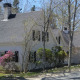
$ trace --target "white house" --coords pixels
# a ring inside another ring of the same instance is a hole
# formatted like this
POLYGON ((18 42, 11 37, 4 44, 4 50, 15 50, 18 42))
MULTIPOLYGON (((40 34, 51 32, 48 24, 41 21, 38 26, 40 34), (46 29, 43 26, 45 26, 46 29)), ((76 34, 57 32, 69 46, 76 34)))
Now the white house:
MULTIPOLYGON (((63 31, 62 31, 59 29, 53 29, 53 33, 55 34, 53 34, 57 41, 58 41, 58 45, 63 47, 64 51, 69 52, 69 32, 68 27, 64 27, 63 31)), ((80 62, 80 30, 76 30, 75 32, 74 30, 73 43, 73 50, 71 56, 71 63, 74 64, 79 64, 80 62)), ((68 64, 68 56, 67 59, 65 61, 66 64, 68 64)))
MULTIPOLYGON (((15 53, 15 62, 19 64, 18 65, 22 68, 22 66, 25 61, 23 63, 23 57, 25 52, 25 48, 27 48, 27 52, 29 50, 35 53, 35 51, 39 49, 39 48, 43 48, 44 32, 44 27, 43 29, 44 23, 44 16, 42 11, 34 11, 27 13, 22 13, 12 14, 11 9, 11 4, 7 3, 5 3, 4 6, 4 14, 0 15, 0 56, 2 53, 6 53, 6 51, 10 50, 15 53), (26 43, 27 45, 24 44, 26 43)), ((67 52, 69 49, 68 44, 69 46, 69 39, 68 32, 67 28, 64 28, 64 31, 60 31, 59 29, 53 29, 50 27, 49 27, 45 37, 46 37, 46 44, 45 42, 46 48, 50 49, 55 46, 62 46, 65 51, 67 52)), ((74 41, 73 41, 76 48, 79 48, 77 54, 78 52, 79 53, 80 46, 79 45, 79 32, 76 32, 75 34, 74 41)), ((80 55, 78 54, 77 55, 75 54, 73 60, 74 63, 78 62, 79 64, 80 60, 79 57, 80 55), (77 61, 74 60, 76 59, 77 61), (76 55, 76 58, 75 56, 76 55)), ((30 64, 29 67, 31 70, 34 66, 34 64, 30 64)), ((67 59, 66 62, 67 64, 67 59)), ((33 56, 35 56, 34 54, 33 56)))
MULTIPOLYGON (((34 51, 34 53, 37 49, 42 48, 43 48, 43 42, 44 36, 43 38, 44 33, 43 26, 44 26, 43 19, 44 21, 43 16, 43 12, 41 11, 35 11, 27 13, 22 13, 12 14, 11 11, 11 4, 7 3, 5 3, 4 6, 4 14, 0 15, 0 54, 4 53, 9 50, 10 50, 15 53, 15 57, 16 55, 15 59, 16 63, 17 63, 21 66, 19 67, 22 67, 23 61, 22 62, 23 57, 21 56, 24 56, 25 48, 25 41, 27 44, 27 50, 34 51)), ((58 43, 55 37, 53 36, 55 35, 53 29, 52 31, 51 27, 49 27, 46 37, 46 48, 50 49, 54 46, 57 46, 58 44, 58 43)))

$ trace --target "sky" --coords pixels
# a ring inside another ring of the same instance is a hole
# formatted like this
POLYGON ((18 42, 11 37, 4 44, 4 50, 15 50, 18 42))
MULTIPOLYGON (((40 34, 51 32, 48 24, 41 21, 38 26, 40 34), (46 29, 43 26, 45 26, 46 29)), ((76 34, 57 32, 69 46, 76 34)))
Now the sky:
POLYGON ((40 6, 41 8, 40 0, 29 0, 27 3, 27 0, 21 0, 20 3, 20 7, 21 7, 23 12, 30 11, 31 8, 34 4, 36 8, 36 10, 39 10, 40 6))
MULTIPOLYGON (((22 12, 29 12, 32 6, 35 5, 36 6, 36 10, 39 10, 41 6, 40 1, 41 0, 28 0, 28 3, 27 0, 19 0, 20 2, 19 6, 21 10, 22 9, 21 13, 22 12)), ((12 4, 14 0, 2 0, 4 1, 0 2, 1 7, 3 4, 3 3, 8 2, 6 3, 11 3, 12 4)))

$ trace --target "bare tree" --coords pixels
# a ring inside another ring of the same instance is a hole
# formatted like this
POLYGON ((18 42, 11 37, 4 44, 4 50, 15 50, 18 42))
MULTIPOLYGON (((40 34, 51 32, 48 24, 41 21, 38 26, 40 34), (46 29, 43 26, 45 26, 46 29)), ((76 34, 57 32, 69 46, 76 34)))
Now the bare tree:
POLYGON ((30 52, 34 46, 38 44, 37 40, 34 43, 32 39, 32 31, 33 31, 33 29, 36 26, 36 23, 35 20, 33 18, 28 18, 28 19, 23 21, 23 24, 24 24, 24 31, 25 31, 25 34, 24 34, 24 53, 22 54, 22 69, 24 72, 27 72, 28 69, 28 64, 29 64, 29 55, 30 55, 30 52), (29 24, 30 24, 30 25, 29 24), (29 27, 28 27, 29 26, 29 27))
MULTIPOLYGON (((69 31, 69 57, 68 64, 69 70, 70 72, 71 62, 72 51, 73 45, 73 39, 75 30, 77 27, 77 23, 78 25, 80 20, 79 15, 79 11, 78 11, 80 8, 79 7, 80 5, 78 0, 65 0, 62 2, 66 4, 64 5, 67 5, 66 12, 63 14, 66 14, 67 18, 65 21, 64 18, 62 18, 62 24, 64 20, 65 22, 67 19, 67 24, 69 31)), ((61 16, 63 17, 63 15, 61 16)), ((63 13, 63 10, 62 11, 63 13)))
POLYGON ((74 0, 74 8, 73 17, 71 15, 71 2, 72 4, 71 0, 68 0, 68 19, 69 23, 68 21, 69 29, 69 38, 70 36, 69 45, 69 63, 68 61, 69 70, 70 72, 71 62, 72 49, 73 45, 72 47, 74 33, 75 27, 76 25, 75 24, 76 20, 75 22, 76 18, 76 17, 78 6, 77 0, 74 0), (73 21, 71 20, 71 16, 73 19, 73 21))
POLYGON ((44 1, 46 0, 43 0, 43 6, 42 11, 43 9, 43 14, 44 18, 43 16, 44 20, 44 24, 43 22, 44 25, 42 25, 44 33, 44 37, 43 46, 44 52, 43 50, 44 54, 44 57, 43 58, 45 62, 45 48, 46 40, 45 40, 48 30, 48 29, 51 25, 50 24, 52 23, 49 23, 53 21, 53 14, 52 16, 53 12, 52 5, 53 1, 51 0, 49 0, 49 4, 48 2, 49 5, 46 5, 48 4, 44 1), (45 3, 46 3, 46 4, 45 5, 45 3))

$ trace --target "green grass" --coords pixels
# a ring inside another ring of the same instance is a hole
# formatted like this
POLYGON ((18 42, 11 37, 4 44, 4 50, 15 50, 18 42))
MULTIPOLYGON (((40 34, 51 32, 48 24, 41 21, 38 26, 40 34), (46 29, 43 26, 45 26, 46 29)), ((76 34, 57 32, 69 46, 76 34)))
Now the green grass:
MULTIPOLYGON (((50 72, 48 73, 53 72, 51 73, 60 72, 68 72, 69 70, 68 66, 63 66, 65 67, 57 68, 50 69, 46 72, 50 72)), ((74 65, 73 67, 72 65, 70 69, 73 70, 74 69, 75 70, 80 69, 80 65, 74 65)))
POLYGON ((13 74, 16 78, 16 76, 25 77, 32 77, 36 76, 40 74, 40 72, 26 72, 28 73, 23 73, 17 74, 13 74))
POLYGON ((7 74, 1 73, 0 72, 0 77, 3 76, 5 76, 7 74))

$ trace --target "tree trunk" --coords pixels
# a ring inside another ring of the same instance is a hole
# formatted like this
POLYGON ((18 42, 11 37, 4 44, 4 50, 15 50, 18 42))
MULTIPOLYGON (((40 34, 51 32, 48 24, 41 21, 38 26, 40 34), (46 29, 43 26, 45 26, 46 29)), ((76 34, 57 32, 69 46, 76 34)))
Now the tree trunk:
POLYGON ((70 39, 69 44, 69 58, 68 62, 69 72, 71 72, 70 68, 71 66, 71 61, 72 49, 72 39, 70 39))
POLYGON ((25 74, 28 70, 28 69, 29 57, 30 51, 28 51, 26 58, 25 56, 24 67, 24 72, 25 74))
POLYGON ((68 63, 69 71, 70 73, 71 61, 71 55, 72 51, 72 47, 71 43, 72 45, 71 36, 71 2, 72 1, 68 0, 68 16, 69 14, 68 19, 69 23, 68 21, 69 29, 69 39, 70 37, 69 42, 69 58, 68 63))

